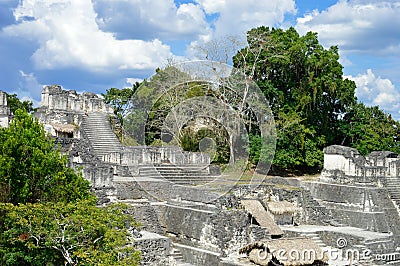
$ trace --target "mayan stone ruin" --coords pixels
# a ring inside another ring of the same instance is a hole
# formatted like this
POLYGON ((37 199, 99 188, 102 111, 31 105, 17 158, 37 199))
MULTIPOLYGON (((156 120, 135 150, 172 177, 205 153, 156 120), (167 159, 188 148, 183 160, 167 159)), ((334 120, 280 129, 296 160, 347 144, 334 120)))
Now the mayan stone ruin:
POLYGON ((10 114, 10 112, 7 102, 6 92, 5 94, 3 91, 0 91, 0 126, 3 127, 8 127, 9 120, 10 114))
MULTIPOLYGON (((67 91, 56 85, 43 88, 41 105, 34 114, 69 157, 70 167, 81 169, 85 178, 89 180, 99 199, 99 204, 122 202, 130 204, 133 217, 143 225, 140 232, 136 232, 134 245, 142 251, 142 265, 208 265, 213 266, 268 265, 397 265, 400 261, 400 155, 380 150, 364 157, 355 149, 337 145, 326 147, 324 151, 324 168, 320 176, 308 179, 268 176, 257 188, 238 182, 226 193, 218 196, 218 188, 214 190, 202 185, 216 179, 223 185, 225 178, 218 167, 210 165, 210 158, 207 154, 183 151, 180 147, 168 146, 164 147, 126 146, 122 145, 113 130, 112 122, 115 118, 111 107, 105 104, 101 98, 92 93, 79 94, 74 91, 67 91)), ((9 113, 4 93, 0 93, 0 121, 3 127, 8 123, 9 113)))

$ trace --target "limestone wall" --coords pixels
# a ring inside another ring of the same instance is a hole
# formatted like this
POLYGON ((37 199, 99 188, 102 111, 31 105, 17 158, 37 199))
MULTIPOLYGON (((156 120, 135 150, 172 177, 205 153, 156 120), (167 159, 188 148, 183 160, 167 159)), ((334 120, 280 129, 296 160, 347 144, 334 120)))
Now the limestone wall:
POLYGON ((142 256, 141 265, 147 265, 151 266, 160 265, 169 265, 168 260, 169 255, 171 247, 171 243, 170 239, 164 236, 154 233, 146 231, 140 231, 141 237, 134 240, 134 245, 142 252, 142 256))
POLYGON ((8 127, 9 121, 10 110, 7 104, 7 100, 6 96, 7 96, 5 92, 1 91, 0 92, 0 127, 8 127))
POLYGON ((188 164, 200 166, 203 165, 210 165, 210 156, 204 153, 196 152, 189 152, 183 151, 180 147, 174 146, 159 147, 143 146, 139 146, 135 147, 126 147, 123 153, 114 153, 108 154, 103 157, 103 161, 110 163, 116 164, 120 164, 132 166, 139 165, 152 165, 157 164, 168 163, 176 165, 188 165, 188 164))
POLYGON ((45 86, 42 93, 41 107, 50 110, 61 110, 75 112, 98 112, 113 113, 113 108, 110 106, 104 103, 102 99, 93 93, 87 93, 79 94, 73 90, 64 90, 58 85, 53 85, 51 86, 45 86))
POLYGON ((114 184, 113 180, 114 176, 114 171, 112 167, 102 162, 94 155, 88 140, 82 139, 74 139, 70 138, 66 139, 61 138, 57 138, 55 144, 57 147, 60 146, 63 153, 68 154, 69 160, 69 166, 81 172, 84 178, 91 182, 92 187, 95 189, 104 189, 106 190, 114 188, 114 184))
POLYGON ((184 245, 175 244, 175 248, 179 249, 184 259, 193 265, 219 265, 220 260, 219 256, 221 255, 219 253, 211 252, 207 250, 202 249, 190 246, 184 245))
POLYGON ((386 232, 390 231, 397 235, 400 231, 398 223, 391 220, 398 216, 396 209, 392 201, 391 201, 385 188, 348 185, 317 182, 308 182, 304 183, 309 189, 313 197, 321 201, 328 210, 332 216, 343 224, 378 232, 386 232))
POLYGON ((327 181, 331 181, 344 184, 361 183, 378 184, 387 177, 391 176, 395 177, 399 176, 400 171, 400 159, 398 155, 394 153, 385 151, 373 152, 364 158, 357 150, 352 148, 338 145, 332 145, 324 149, 324 167, 321 175, 321 179, 327 181))
POLYGON ((44 124, 44 128, 46 132, 48 132, 51 136, 58 137, 66 137, 81 138, 80 129, 80 125, 82 121, 82 116, 81 114, 64 110, 48 110, 40 109, 34 113, 34 117, 38 119, 42 123, 44 124))
POLYGON ((81 136, 79 128, 82 122, 82 117, 85 113, 94 112, 101 112, 111 114, 113 113, 113 108, 103 102, 103 99, 93 93, 86 93, 79 94, 73 90, 64 90, 60 85, 53 85, 51 86, 45 86, 42 91, 42 95, 41 106, 34 115, 39 121, 45 125, 45 130, 53 136, 58 137, 67 137, 80 138, 81 136))

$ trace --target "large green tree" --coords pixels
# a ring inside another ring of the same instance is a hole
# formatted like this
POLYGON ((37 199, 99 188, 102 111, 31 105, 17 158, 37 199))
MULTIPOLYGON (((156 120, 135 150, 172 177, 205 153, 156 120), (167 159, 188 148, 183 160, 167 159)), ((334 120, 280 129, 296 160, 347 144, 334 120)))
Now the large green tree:
POLYGON ((343 77, 342 67, 339 61, 338 47, 334 46, 326 49, 319 43, 316 33, 310 32, 301 37, 293 27, 286 30, 263 27, 259 27, 249 31, 247 35, 248 46, 238 51, 233 60, 236 67, 244 70, 246 74, 255 81, 267 98, 274 114, 277 127, 277 148, 273 166, 283 169, 299 169, 303 170, 318 169, 322 164, 322 148, 327 145, 339 142, 344 137, 340 128, 340 121, 349 108, 355 104, 357 100, 354 95, 355 89, 355 83, 343 77))
POLYGON ((109 205, 104 208, 95 207, 94 201, 80 201, 72 203, 41 203, 21 205, 17 205, 0 203, 1 223, 2 234, 0 236, 0 265, 67 265, 71 266, 82 265, 138 265, 140 258, 140 252, 134 250, 132 236, 129 229, 138 225, 131 216, 124 213, 126 205, 109 205))
POLYGON ((0 128, 0 261, 0 265, 137 265, 140 258, 140 253, 135 251, 129 238, 131 229, 137 226, 132 217, 125 213, 126 205, 110 205, 105 208, 96 207, 96 198, 90 190, 90 184, 78 173, 67 167, 67 157, 62 155, 52 139, 47 136, 42 125, 24 110, 18 109, 8 128, 0 128))
POLYGON ((354 105, 343 120, 342 129, 345 133, 345 138, 342 143, 353 147, 360 151, 361 154, 366 155, 373 151, 382 150, 395 152, 400 154, 400 122, 393 119, 390 114, 387 114, 381 110, 376 106, 369 107, 359 102, 358 104, 354 105))
POLYGON ((0 186, 1 194, 0 201, 14 204, 32 202, 30 203, 51 201, 54 202, 69 202, 93 197, 89 190, 90 184, 79 174, 72 169, 67 167, 67 157, 62 155, 58 149, 55 149, 54 142, 46 134, 42 125, 35 119, 25 111, 19 109, 15 111, 15 115, 8 128, 0 128, 0 186))
MULTIPOLYGON (((299 35, 293 27, 286 30, 264 27, 259 27, 249 31, 247 35, 247 46, 237 52, 233 59, 235 67, 243 70, 251 79, 255 80, 269 102, 275 118, 277 129, 277 146, 273 165, 276 169, 293 171, 298 169, 302 173, 312 170, 319 170, 323 162, 323 156, 322 149, 326 146, 334 144, 347 145, 356 148, 365 155, 375 150, 389 150, 395 152, 400 152, 399 142, 400 138, 400 124, 377 107, 366 107, 363 103, 358 103, 355 94, 355 83, 343 77, 343 68, 339 61, 338 46, 333 46, 326 49, 319 42, 316 33, 309 32, 303 36, 299 35)), ((251 136, 252 144, 251 154, 259 155, 254 149, 257 145, 258 136, 251 136)))

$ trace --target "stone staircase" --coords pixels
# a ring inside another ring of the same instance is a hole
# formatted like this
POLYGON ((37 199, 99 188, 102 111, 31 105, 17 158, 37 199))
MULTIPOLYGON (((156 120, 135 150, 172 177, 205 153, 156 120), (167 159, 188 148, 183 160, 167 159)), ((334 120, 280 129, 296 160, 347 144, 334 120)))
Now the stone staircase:
POLYGON ((206 166, 188 165, 175 165, 167 163, 151 165, 143 165, 139 166, 138 177, 153 178, 162 178, 177 184, 199 184, 208 182, 220 176, 211 175, 208 170, 206 166))
POLYGON ((176 248, 172 248, 172 252, 170 254, 174 259, 177 263, 177 264, 179 263, 180 264, 184 262, 184 258, 180 250, 176 248))
POLYGON ((386 187, 389 193, 391 199, 395 202, 397 206, 400 206, 400 177, 387 176, 385 179, 386 183, 386 187))
POLYGON ((108 114, 97 112, 90 112, 87 116, 83 116, 83 120, 81 126, 83 133, 89 140, 93 149, 94 153, 100 158, 104 155, 115 152, 122 152, 123 147, 114 133, 111 128, 108 114))
POLYGON ((323 248, 327 247, 326 246, 326 244, 324 243, 316 232, 303 232, 299 235, 306 237, 310 239, 316 244, 320 247, 323 248))

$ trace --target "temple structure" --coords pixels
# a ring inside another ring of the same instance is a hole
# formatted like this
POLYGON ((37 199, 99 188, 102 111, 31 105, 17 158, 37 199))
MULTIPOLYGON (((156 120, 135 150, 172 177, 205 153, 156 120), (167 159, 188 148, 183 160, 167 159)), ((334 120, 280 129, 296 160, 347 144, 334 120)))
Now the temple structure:
MULTIPOLYGON (((199 152, 185 152, 180 147, 168 146, 124 146, 116 135, 113 123, 115 118, 112 108, 104 103, 100 97, 92 93, 79 94, 74 91, 67 91, 56 85, 45 87, 42 94, 42 105, 34 115, 45 125, 45 129, 54 136, 70 160, 70 166, 82 170, 83 176, 90 181, 100 203, 123 202, 132 206, 132 214, 143 226, 141 232, 135 236, 135 246, 143 252, 143 265, 210 265, 227 266, 250 265, 354 265, 381 265, 388 263, 394 265, 400 261, 400 176, 400 159, 397 154, 384 151, 372 153, 364 158, 356 149, 335 145, 324 148, 324 168, 320 176, 312 178, 266 177, 257 188, 249 186, 245 179, 230 184, 230 176, 211 163, 210 155, 199 152), (314 258, 294 257, 289 259, 281 254, 296 254, 291 252, 313 252, 314 258), (230 187, 225 193, 219 194, 226 186, 230 187), (347 250, 352 251, 352 257, 347 257, 347 250), (383 259, 377 255, 390 254, 383 259)), ((0 108, 6 106, 3 95, 0 99, 0 108)), ((3 108, 0 114, 6 117, 7 108, 3 108)))
POLYGON ((1 91, 0 92, 0 126, 3 127, 8 127, 10 114, 10 110, 7 103, 7 95, 5 92, 1 91))

